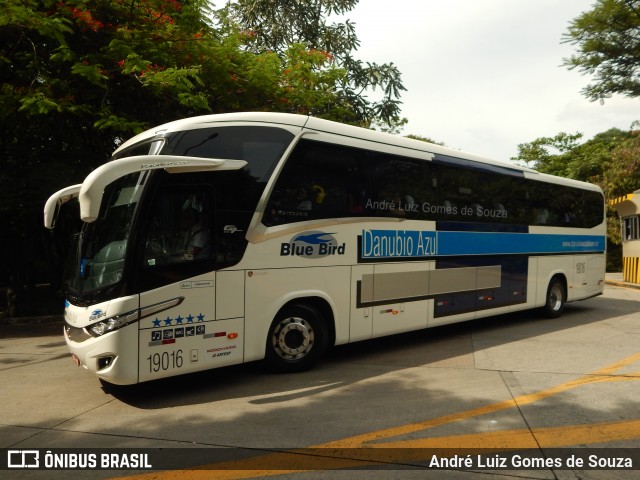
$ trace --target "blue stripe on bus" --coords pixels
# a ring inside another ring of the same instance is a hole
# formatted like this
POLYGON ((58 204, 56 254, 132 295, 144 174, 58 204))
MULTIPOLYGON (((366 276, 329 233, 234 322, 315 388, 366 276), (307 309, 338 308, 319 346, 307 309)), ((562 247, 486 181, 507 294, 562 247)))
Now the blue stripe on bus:
POLYGON ((403 258, 410 259, 471 255, 560 254, 587 253, 600 253, 605 251, 606 236, 598 235, 570 235, 536 234, 504 232, 430 231, 398 230, 372 230, 362 230, 362 235, 359 239, 359 260, 366 261, 403 258))
POLYGON ((589 253, 604 252, 606 237, 598 235, 565 235, 543 234, 531 234, 495 232, 490 233, 474 232, 437 232, 437 256, 464 255, 509 254, 518 254, 589 253))

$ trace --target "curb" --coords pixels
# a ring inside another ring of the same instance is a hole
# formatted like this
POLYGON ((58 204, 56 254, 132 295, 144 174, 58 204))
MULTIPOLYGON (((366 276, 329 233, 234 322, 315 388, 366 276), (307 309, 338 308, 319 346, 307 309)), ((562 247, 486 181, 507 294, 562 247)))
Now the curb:
POLYGON ((619 287, 635 289, 640 290, 640 285, 622 281, 610 280, 605 280, 605 284, 619 287))

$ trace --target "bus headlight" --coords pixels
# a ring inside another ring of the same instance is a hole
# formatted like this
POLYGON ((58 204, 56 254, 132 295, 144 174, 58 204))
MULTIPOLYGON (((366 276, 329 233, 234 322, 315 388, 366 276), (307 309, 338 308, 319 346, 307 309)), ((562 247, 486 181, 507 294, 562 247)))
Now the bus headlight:
POLYGON ((139 310, 135 310, 130 312, 105 319, 92 325, 87 328, 88 333, 94 337, 98 337, 121 328, 134 322, 139 319, 139 310))

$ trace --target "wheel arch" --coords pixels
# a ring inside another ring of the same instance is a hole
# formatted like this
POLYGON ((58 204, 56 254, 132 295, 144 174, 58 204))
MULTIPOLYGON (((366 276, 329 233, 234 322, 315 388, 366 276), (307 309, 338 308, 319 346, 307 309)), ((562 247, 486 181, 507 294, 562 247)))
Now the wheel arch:
POLYGON ((566 300, 567 304, 570 300, 569 295, 569 285, 566 273, 562 270, 558 270, 551 273, 548 277, 544 286, 545 293, 549 287, 554 280, 557 279, 562 282, 565 292, 566 300))
POLYGON ((335 310, 329 299, 316 293, 294 297, 287 300, 278 310, 272 320, 282 313, 286 309, 294 305, 307 305, 317 310, 322 316, 326 325, 328 336, 328 342, 329 346, 334 346, 336 337, 335 316, 335 310))
POLYGON ((540 308, 546 318, 556 318, 561 315, 568 300, 567 277, 562 273, 557 273, 550 276, 547 285, 544 306, 540 308), (556 285, 560 287, 560 289, 556 289, 556 285))
POLYGON ((298 373, 314 367, 324 356, 328 348, 334 344, 335 332, 333 310, 326 299, 312 295, 294 297, 281 306, 272 321, 266 337, 264 363, 269 370, 281 373, 298 373))

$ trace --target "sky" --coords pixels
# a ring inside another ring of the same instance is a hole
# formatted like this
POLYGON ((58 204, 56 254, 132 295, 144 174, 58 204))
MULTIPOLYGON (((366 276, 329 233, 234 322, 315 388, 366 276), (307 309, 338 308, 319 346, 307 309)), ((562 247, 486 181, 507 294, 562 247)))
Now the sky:
POLYGON ((518 153, 517 145, 562 132, 583 134, 583 142, 611 128, 629 129, 633 121, 640 120, 640 99, 616 96, 601 103, 588 101, 580 91, 592 81, 590 77, 562 66, 562 61, 576 51, 576 46, 560 43, 570 21, 591 8, 595 0, 361 0, 345 17, 354 22, 361 45, 353 56, 364 61, 395 64, 401 73, 406 92, 402 92, 402 116, 409 120, 402 133, 428 137, 449 147, 501 161, 508 161, 518 153))

